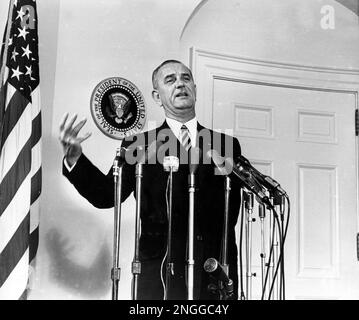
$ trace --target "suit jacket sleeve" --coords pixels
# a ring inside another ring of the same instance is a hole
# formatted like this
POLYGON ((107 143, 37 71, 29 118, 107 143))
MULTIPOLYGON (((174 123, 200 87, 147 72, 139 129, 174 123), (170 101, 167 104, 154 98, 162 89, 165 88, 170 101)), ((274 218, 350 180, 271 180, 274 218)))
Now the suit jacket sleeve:
MULTIPOLYGON (((101 170, 100 170, 82 153, 73 169, 69 172, 63 163, 62 171, 64 176, 73 184, 77 191, 93 205, 98 208, 110 208, 114 206, 114 186, 112 166, 106 176, 101 170)), ((122 181, 122 193, 121 202, 125 201, 135 188, 135 166, 125 163, 123 166, 122 181)))

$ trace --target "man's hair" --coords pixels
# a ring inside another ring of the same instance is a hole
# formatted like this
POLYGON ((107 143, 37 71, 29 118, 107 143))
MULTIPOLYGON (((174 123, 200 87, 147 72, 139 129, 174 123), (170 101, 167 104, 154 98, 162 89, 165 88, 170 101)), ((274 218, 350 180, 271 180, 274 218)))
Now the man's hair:
POLYGON ((189 71, 192 78, 193 79, 192 71, 184 64, 180 61, 172 59, 171 60, 167 60, 163 62, 153 71, 152 76, 152 84, 154 89, 157 89, 157 75, 160 69, 164 66, 168 64, 175 63, 181 64, 185 66, 189 71))

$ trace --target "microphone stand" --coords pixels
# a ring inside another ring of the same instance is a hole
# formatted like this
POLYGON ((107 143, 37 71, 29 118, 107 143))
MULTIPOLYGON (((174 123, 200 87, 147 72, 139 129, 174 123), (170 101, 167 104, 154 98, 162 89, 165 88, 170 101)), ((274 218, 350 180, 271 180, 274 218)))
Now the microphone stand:
POLYGON ((167 257, 166 278, 166 283, 165 300, 169 299, 168 298, 169 287, 170 283, 171 277, 174 273, 174 265, 173 265, 171 253, 172 249, 172 195, 173 173, 173 169, 174 168, 170 167, 169 180, 169 200, 168 221, 168 227, 167 248, 167 257))
POLYGON ((252 223, 256 220, 252 217, 253 209, 253 205, 254 197, 252 192, 247 192, 249 193, 244 192, 245 203, 246 213, 246 241, 246 270, 247 268, 246 277, 246 295, 248 300, 252 300, 252 277, 256 275, 254 272, 253 274, 251 268, 252 260, 252 223))
POLYGON ((187 276, 187 300, 194 300, 194 266, 195 262, 194 257, 194 227, 195 205, 195 200, 196 182, 195 175, 199 165, 201 151, 198 147, 194 147, 189 150, 189 170, 188 181, 189 203, 188 228, 188 237, 187 241, 188 245, 187 276))
POLYGON ((265 286, 264 288, 265 270, 265 263, 266 256, 265 249, 265 227, 264 223, 265 215, 265 209, 266 211, 265 205, 260 203, 259 206, 259 214, 261 229, 261 251, 260 255, 261 259, 261 269, 262 289, 262 293, 264 297, 265 286))
POLYGON ((272 210, 270 208, 269 221, 269 247, 271 251, 272 242, 273 244, 273 254, 268 257, 272 259, 270 259, 267 264, 268 270, 268 283, 271 285, 274 272, 274 260, 273 256, 275 255, 274 251, 275 249, 275 245, 273 237, 273 228, 275 228, 274 214, 272 210))
POLYGON ((239 299, 242 300, 246 300, 244 292, 243 277, 243 266, 242 257, 243 257, 242 253, 243 247, 242 243, 243 239, 243 223, 245 218, 244 209, 244 194, 245 192, 242 187, 240 190, 241 198, 240 217, 240 224, 239 243, 239 265, 240 273, 239 278, 240 276, 240 292, 239 299))
POLYGON ((195 169, 191 171, 191 165, 190 167, 190 171, 188 179, 189 204, 188 228, 188 253, 187 276, 187 296, 188 300, 193 300, 194 278, 194 215, 195 193, 195 169))
MULTIPOLYGON (((132 264, 132 272, 133 276, 132 287, 132 300, 137 300, 138 288, 138 280, 141 273, 141 263, 139 257, 139 252, 140 230, 140 223, 141 201, 142 180, 143 176, 143 156, 136 165, 135 173, 136 181, 136 209, 135 232, 135 245, 134 256, 132 264)), ((143 147, 138 147, 138 151, 143 151, 143 147)))
POLYGON ((167 261, 166 266, 165 285, 164 300, 168 299, 169 288, 171 279, 171 277, 174 273, 174 265, 172 261, 172 200, 173 178, 173 172, 178 171, 178 158, 174 157, 165 157, 163 163, 165 171, 169 171, 169 175, 168 179, 169 187, 168 211, 168 222, 167 245, 167 261), (168 163, 165 162, 168 161, 168 163))
MULTIPOLYGON (((209 290, 214 293, 219 293, 220 300, 234 300, 233 287, 233 281, 229 277, 228 252, 228 239, 229 217, 229 205, 231 185, 231 181, 230 177, 226 174, 224 182, 225 199, 224 210, 224 218, 222 234, 221 252, 220 263, 221 269, 224 273, 227 279, 227 283, 221 280, 218 281, 218 286, 210 286, 209 290)), ((217 267, 213 268, 209 262, 210 260, 215 261, 215 258, 208 258, 205 264, 205 271, 210 272, 208 270, 217 269, 217 267)))
POLYGON ((113 267, 111 271, 112 287, 112 300, 118 300, 118 288, 120 277, 121 270, 119 266, 120 235, 121 209, 121 203, 122 181, 122 167, 124 162, 120 154, 121 153, 119 149, 117 149, 115 159, 113 165, 114 189, 114 232, 113 255, 113 267))
MULTIPOLYGON (((273 267, 273 271, 272 269, 273 275, 272 275, 274 279, 274 273, 275 275, 274 268, 274 263, 276 260, 279 264, 279 273, 281 276, 281 270, 283 270, 283 251, 281 257, 281 261, 277 260, 280 253, 283 248, 279 248, 279 237, 283 238, 282 237, 280 229, 275 233, 274 242, 274 246, 273 267)), ((279 212, 281 212, 281 217, 282 219, 282 214, 283 196, 279 193, 275 191, 274 192, 270 192, 270 195, 272 200, 273 206, 279 206, 279 212)), ((280 282, 276 279, 274 295, 274 299, 281 299, 281 295, 280 292, 281 286, 278 284, 281 283, 282 278, 280 276, 280 282)), ((275 213, 273 211, 273 217, 275 213)))
MULTIPOLYGON (((228 238, 229 216, 229 205, 231 185, 231 181, 230 177, 226 174, 224 184, 225 196, 224 219, 223 228, 222 243, 222 247, 221 264, 227 276, 229 276, 228 253, 228 238)), ((232 298, 233 292, 228 293, 223 285, 223 282, 220 282, 220 286, 219 284, 221 294, 220 296, 220 300, 228 300, 232 298)))

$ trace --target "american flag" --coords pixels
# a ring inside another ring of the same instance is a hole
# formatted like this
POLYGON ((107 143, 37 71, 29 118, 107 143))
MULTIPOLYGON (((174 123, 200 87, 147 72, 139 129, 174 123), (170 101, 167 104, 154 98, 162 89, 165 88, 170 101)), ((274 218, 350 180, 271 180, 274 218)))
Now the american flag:
POLYGON ((1 64, 0 85, 0 246, 0 299, 23 299, 27 298, 38 245, 39 227, 39 198, 41 191, 41 120, 39 82, 38 25, 35 0, 11 0, 9 4, 9 13, 2 44, 0 60, 1 64))

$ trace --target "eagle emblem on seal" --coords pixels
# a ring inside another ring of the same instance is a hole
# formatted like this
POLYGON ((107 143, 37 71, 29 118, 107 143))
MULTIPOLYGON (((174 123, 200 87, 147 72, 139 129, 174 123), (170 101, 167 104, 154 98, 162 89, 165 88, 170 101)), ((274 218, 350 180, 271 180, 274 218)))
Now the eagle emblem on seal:
POLYGON ((109 95, 110 104, 112 109, 113 113, 108 112, 110 117, 113 117, 116 123, 120 123, 118 124, 124 123, 126 124, 133 116, 132 112, 130 110, 130 106, 131 102, 128 97, 123 94, 119 92, 116 92, 109 95))

